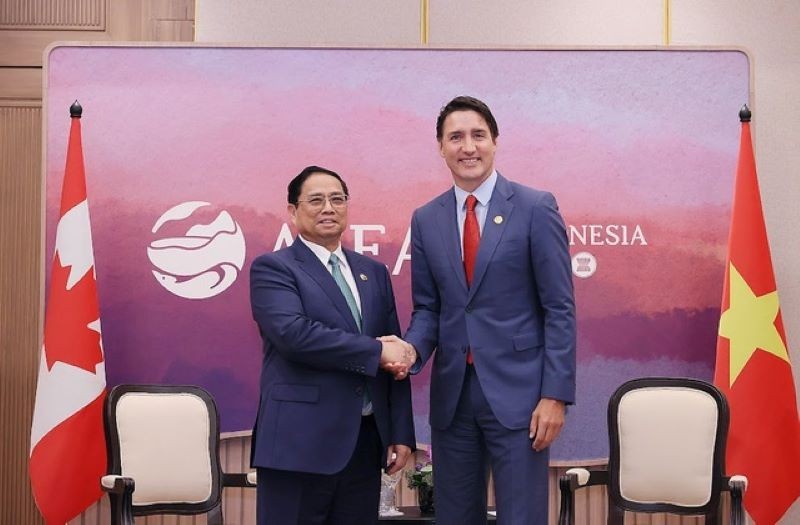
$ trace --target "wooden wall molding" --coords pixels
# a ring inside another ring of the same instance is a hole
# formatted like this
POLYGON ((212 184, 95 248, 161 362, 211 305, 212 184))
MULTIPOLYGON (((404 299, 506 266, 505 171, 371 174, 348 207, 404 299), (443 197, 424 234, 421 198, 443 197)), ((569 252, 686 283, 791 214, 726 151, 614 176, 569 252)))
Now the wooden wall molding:
POLYGON ((0 6, 0 29, 23 30, 64 30, 87 31, 104 31, 106 26, 106 0, 4 0, 0 6))
POLYGON ((41 156, 42 139, 41 108, 30 102, 21 101, 13 105, 0 105, 0 248, 0 373, 0 426, 4 435, 0 441, 0 457, 2 474, 0 481, 0 523, 36 524, 41 522, 31 496, 28 472, 29 439, 39 357, 38 349, 40 328, 41 240, 41 156))

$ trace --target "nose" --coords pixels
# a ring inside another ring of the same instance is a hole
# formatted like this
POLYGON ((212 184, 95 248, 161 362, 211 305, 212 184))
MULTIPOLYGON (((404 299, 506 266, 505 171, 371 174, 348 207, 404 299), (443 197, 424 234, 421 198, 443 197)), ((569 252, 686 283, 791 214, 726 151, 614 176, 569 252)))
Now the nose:
POLYGON ((330 199, 326 197, 321 211, 324 212, 333 212, 334 210, 333 206, 330 199))
POLYGON ((464 140, 462 145, 462 149, 466 152, 471 152, 475 151, 475 143, 472 139, 471 137, 466 137, 464 140))

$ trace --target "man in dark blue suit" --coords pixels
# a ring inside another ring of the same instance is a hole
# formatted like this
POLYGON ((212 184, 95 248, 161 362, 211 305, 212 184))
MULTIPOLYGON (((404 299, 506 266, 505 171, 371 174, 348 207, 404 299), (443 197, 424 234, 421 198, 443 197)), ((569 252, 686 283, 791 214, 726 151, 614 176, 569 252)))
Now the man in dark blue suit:
POLYGON ((384 265, 342 247, 340 238, 348 223, 348 187, 337 173, 312 165, 301 172, 288 186, 288 209, 299 236, 290 247, 258 257, 251 266, 251 306, 263 340, 264 355, 260 386, 260 401, 252 442, 252 463, 258 474, 257 509, 259 525, 316 524, 346 525, 373 524, 377 521, 381 468, 392 474, 403 467, 415 443, 409 382, 400 363, 413 361, 414 355, 396 341, 380 342, 376 337, 400 332, 390 277, 384 265), (379 367, 388 363, 395 365, 399 381, 379 367))
POLYGON ((487 467, 492 467, 499 524, 547 524, 549 447, 564 425, 565 405, 574 403, 576 329, 570 257, 565 226, 553 195, 506 180, 493 168, 499 128, 487 105, 473 97, 457 97, 443 108, 437 120, 437 136, 441 154, 451 172, 455 186, 414 212, 412 223, 412 281, 414 312, 405 340, 415 347, 419 357, 413 373, 433 355, 430 395, 430 416, 435 474, 435 505, 438 524, 486 524, 486 499, 487 467))

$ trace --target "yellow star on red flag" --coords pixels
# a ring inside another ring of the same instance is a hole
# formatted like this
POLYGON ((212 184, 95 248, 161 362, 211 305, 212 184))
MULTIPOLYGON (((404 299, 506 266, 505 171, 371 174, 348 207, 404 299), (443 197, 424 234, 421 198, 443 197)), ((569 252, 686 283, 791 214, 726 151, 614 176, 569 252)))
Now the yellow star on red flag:
POLYGON ((762 350, 788 362, 787 348, 775 325, 775 321, 780 310, 777 290, 757 297, 733 264, 729 266, 730 308, 721 314, 719 335, 730 340, 729 386, 732 386, 752 355, 757 350, 762 350))

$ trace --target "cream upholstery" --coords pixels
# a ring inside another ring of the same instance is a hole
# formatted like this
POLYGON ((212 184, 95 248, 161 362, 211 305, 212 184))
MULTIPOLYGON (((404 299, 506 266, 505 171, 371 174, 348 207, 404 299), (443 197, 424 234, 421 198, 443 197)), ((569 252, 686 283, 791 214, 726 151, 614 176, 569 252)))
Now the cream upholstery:
POLYGON ((195 503, 207 500, 212 493, 212 469, 209 452, 210 416, 205 402, 196 395, 187 393, 169 393, 127 392, 119 399, 116 410, 117 426, 120 438, 121 475, 135 479, 136 487, 133 496, 133 505, 149 505, 162 503, 185 502, 195 503))
POLYGON ((257 471, 251 471, 246 474, 246 477, 247 483, 253 486, 257 486, 257 471))
POLYGON ((742 475, 735 475, 730 477, 729 485, 732 486, 737 483, 738 483, 742 484, 745 490, 748 486, 748 479, 746 476, 742 475))
POLYGON ((626 512, 667 513, 688 516, 704 516, 706 525, 718 525, 721 517, 721 493, 730 492, 729 525, 744 525, 743 495, 747 487, 747 479, 743 476, 726 476, 725 455, 729 416, 728 404, 723 393, 712 384, 697 379, 652 377, 629 380, 615 390, 608 402, 609 459, 608 469, 570 468, 559 480, 560 496, 559 525, 574 525, 576 521, 575 492, 588 487, 605 486, 607 497, 607 524, 620 525, 626 523, 626 512))
POLYGON ((652 387, 633 390, 621 396, 618 413, 620 457, 619 472, 620 495, 631 501, 643 503, 667 503, 684 506, 703 506, 711 497, 715 443, 717 427, 717 403, 708 393, 694 389, 678 387, 652 387))
POLYGON ((572 468, 566 471, 566 475, 573 475, 577 476, 577 481, 579 486, 583 486, 588 482, 590 477, 590 473, 587 469, 581 468, 572 468))
POLYGON ((114 487, 117 480, 122 478, 122 476, 114 475, 106 475, 101 477, 101 485, 107 489, 111 489, 114 487))

